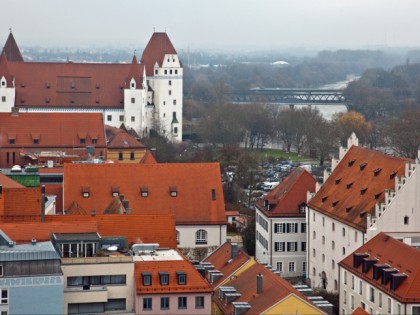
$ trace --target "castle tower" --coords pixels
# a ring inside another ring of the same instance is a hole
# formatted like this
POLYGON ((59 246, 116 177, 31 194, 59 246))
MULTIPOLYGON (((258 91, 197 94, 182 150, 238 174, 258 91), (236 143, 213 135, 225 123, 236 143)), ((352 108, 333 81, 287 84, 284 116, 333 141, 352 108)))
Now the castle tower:
POLYGON ((155 32, 149 41, 144 51, 140 62, 145 65, 146 69, 147 83, 149 87, 148 100, 148 107, 154 108, 153 118, 149 123, 149 127, 174 142, 182 142, 182 124, 183 102, 183 68, 176 51, 169 38, 166 32, 155 32))
POLYGON ((7 57, 5 52, 3 52, 0 57, 0 112, 11 112, 12 107, 14 106, 15 100, 15 90, 13 77, 10 74, 9 70, 7 57))
POLYGON ((8 60, 9 61, 18 62, 22 62, 24 61, 20 51, 12 33, 11 29, 10 32, 2 51, 2 54, 5 53, 8 60))

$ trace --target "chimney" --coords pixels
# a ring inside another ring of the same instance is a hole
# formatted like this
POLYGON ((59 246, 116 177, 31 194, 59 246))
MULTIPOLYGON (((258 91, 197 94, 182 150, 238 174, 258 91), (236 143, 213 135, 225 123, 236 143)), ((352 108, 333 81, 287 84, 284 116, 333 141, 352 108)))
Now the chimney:
POLYGON ((238 253, 238 244, 236 243, 231 243, 231 259, 235 259, 237 257, 238 253))
POLYGON ((257 294, 261 294, 263 291, 263 276, 262 274, 258 274, 257 279, 257 294))
POLYGON ((35 238, 32 238, 31 243, 32 245, 36 245, 36 243, 37 243, 35 238))
POLYGON ((42 194, 41 199, 42 209, 41 218, 41 222, 45 222, 45 197, 46 199, 45 194, 45 185, 42 185, 41 188, 41 192, 42 194))
POLYGON ((11 110, 11 115, 14 116, 19 116, 19 108, 17 107, 12 107, 11 110))

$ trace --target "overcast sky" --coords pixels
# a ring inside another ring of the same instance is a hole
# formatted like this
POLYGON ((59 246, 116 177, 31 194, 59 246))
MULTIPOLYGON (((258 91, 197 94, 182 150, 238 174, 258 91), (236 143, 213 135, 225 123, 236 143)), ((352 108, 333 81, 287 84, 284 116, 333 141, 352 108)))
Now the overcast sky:
POLYGON ((19 46, 55 46, 68 47, 72 46, 85 47, 92 45, 96 47, 109 46, 131 48, 143 48, 154 31, 167 31, 176 49, 248 49, 263 50, 289 48, 323 49, 348 48, 374 48, 379 46, 402 47, 420 47, 420 0, 167 0, 72 0, 68 1, 50 0, 0 0, 0 42, 4 43, 11 27, 19 46))

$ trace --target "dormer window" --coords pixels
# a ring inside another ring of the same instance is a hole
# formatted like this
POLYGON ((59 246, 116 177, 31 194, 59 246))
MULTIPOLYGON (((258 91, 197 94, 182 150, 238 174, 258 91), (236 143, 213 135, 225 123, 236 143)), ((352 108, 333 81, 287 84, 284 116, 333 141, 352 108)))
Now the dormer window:
POLYGON ((340 201, 337 200, 332 203, 332 207, 335 207, 338 203, 340 201))
POLYGON ((167 272, 159 272, 160 285, 169 285, 169 273, 167 272))
POLYGON ((158 71, 159 70, 155 69, 155 75, 158 75, 158 71))
POLYGON ((82 194, 83 198, 89 198, 90 194, 90 187, 82 187, 82 194))
POLYGON ((304 214, 306 213, 306 205, 305 204, 301 204, 299 207, 299 213, 304 214))
POLYGON ((6 96, 2 96, 2 102, 6 102, 6 96))
POLYGON ((377 199, 381 196, 382 192, 379 192, 374 195, 375 199, 377 199))
POLYGON ((321 197, 323 198, 321 200, 323 204, 328 198, 328 196, 323 196, 325 197, 321 197))
POLYGON ((6 85, 6 81, 4 80, 1 81, 1 86, 5 86, 6 85))
POLYGON ((151 286, 152 284, 152 274, 149 272, 142 272, 142 278, 143 286, 151 286))
POLYGON ((135 84, 133 83, 131 83, 131 88, 135 88, 135 84))
POLYGON ((16 134, 14 133, 8 133, 8 136, 9 144, 15 144, 16 134))
POLYGON ((374 170, 374 176, 378 176, 381 171, 381 168, 378 168, 374 170))
POLYGON ((148 197, 148 188, 146 187, 141 187, 140 191, 141 197, 145 198, 148 197))
POLYGON ((346 187, 348 189, 350 189, 352 187, 353 183, 354 182, 351 182, 347 184, 346 187))
POLYGON ((86 144, 86 140, 87 139, 83 138, 78 139, 80 140, 80 144, 86 144))
POLYGON ((131 98, 131 103, 134 104, 135 102, 135 98, 131 98))
POLYGON ((365 163, 360 164, 359 166, 361 171, 364 170, 367 165, 366 161, 365 163))
POLYGON ((175 186, 170 186, 169 188, 170 196, 173 197, 177 197, 177 187, 175 186))
POLYGON ((355 160, 353 159, 348 162, 348 167, 350 167, 354 164, 355 160))
POLYGON ((361 189, 360 192, 361 195, 365 194, 367 190, 367 187, 365 187, 361 189))
POLYGON ((178 271, 176 272, 178 285, 186 285, 187 283, 187 275, 185 271, 178 271))
POLYGON ((350 207, 346 207, 346 212, 350 212, 353 208, 353 206, 348 206, 350 207))
POLYGON ((390 174, 390 178, 391 180, 394 179, 397 173, 396 171, 392 171, 390 174))
POLYGON ((46 88, 48 88, 48 90, 51 86, 51 85, 48 81, 46 84, 46 88))
POLYGON ((15 139, 9 139, 9 144, 15 144, 15 139))
POLYGON ((118 197, 119 195, 119 187, 115 186, 113 186, 112 189, 112 196, 114 197, 118 197))
POLYGON ((341 182, 341 178, 339 178, 335 180, 335 184, 339 184, 341 182))

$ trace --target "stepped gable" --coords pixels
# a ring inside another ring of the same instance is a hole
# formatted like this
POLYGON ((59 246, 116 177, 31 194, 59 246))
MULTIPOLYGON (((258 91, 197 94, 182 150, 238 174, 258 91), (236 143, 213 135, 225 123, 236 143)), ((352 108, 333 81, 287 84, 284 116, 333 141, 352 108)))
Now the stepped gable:
POLYGON ((24 61, 20 51, 14 37, 12 33, 12 31, 10 31, 9 35, 3 48, 2 53, 2 54, 5 53, 9 61, 18 62, 22 62, 24 61))
POLYGON ((10 74, 8 63, 8 61, 5 53, 3 52, 0 57, 0 79, 4 76, 7 82, 7 85, 5 85, 9 88, 13 87, 13 79, 11 75, 10 74))
POLYGON ((299 207, 307 202, 307 191, 314 193, 316 188, 316 179, 308 172, 301 168, 295 168, 287 177, 283 179, 281 183, 265 196, 264 199, 257 202, 257 206, 259 210, 263 211, 266 216, 271 217, 287 217, 291 216, 296 217, 300 216, 305 218, 305 213, 299 212, 299 207))
POLYGON ((401 302, 406 303, 420 303, 420 250, 406 244, 382 232, 369 241, 341 261, 339 265, 375 287, 401 302), (391 279, 395 277, 391 276, 385 285, 382 282, 384 272, 377 272, 377 279, 374 278, 374 273, 375 265, 379 267, 382 265, 387 265, 389 270, 393 268, 396 270, 395 275, 400 279, 391 279), (363 272, 363 258, 360 262, 359 266, 355 266, 357 254, 365 254, 367 259, 375 259, 375 264, 363 272), (392 288, 393 281, 396 287, 392 288))
POLYGON ((163 61, 166 54, 177 54, 177 53, 168 36, 166 32, 155 32, 152 36, 143 52, 141 59, 141 63, 146 66, 146 76, 154 76, 154 67, 157 62, 159 66, 162 66, 163 61))
POLYGON ((10 73, 15 79, 16 97, 15 106, 31 107, 98 108, 124 108, 124 91, 126 79, 132 65, 130 63, 126 64, 96 63, 83 63, 69 62, 65 63, 27 62, 9 62, 9 69, 10 73))
POLYGON ((225 208, 219 163, 192 163, 136 164, 111 163, 107 164, 68 164, 64 164, 64 210, 68 209, 75 201, 85 209, 105 209, 111 201, 115 192, 129 200, 133 214, 152 214, 164 211, 173 211, 177 224, 226 224, 225 208), (88 199, 82 196, 83 187, 88 187, 90 193, 88 199), (118 187, 118 191, 113 191, 113 187, 118 187))
POLYGON ((374 215, 376 203, 380 203, 384 201, 385 189, 390 190, 395 189, 395 178, 405 175, 405 164, 411 160, 391 156, 379 152, 356 146, 352 146, 317 193, 308 204, 310 208, 320 212, 366 233, 367 225, 367 214, 374 215))

